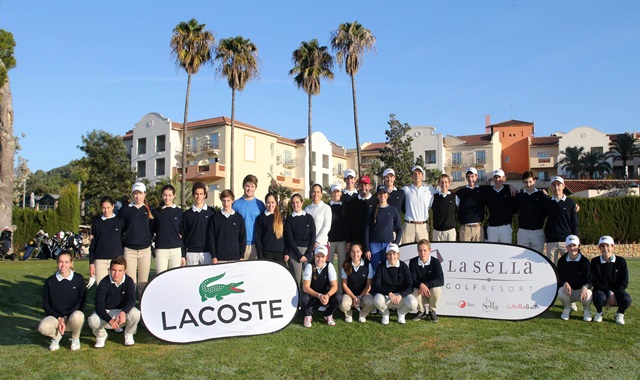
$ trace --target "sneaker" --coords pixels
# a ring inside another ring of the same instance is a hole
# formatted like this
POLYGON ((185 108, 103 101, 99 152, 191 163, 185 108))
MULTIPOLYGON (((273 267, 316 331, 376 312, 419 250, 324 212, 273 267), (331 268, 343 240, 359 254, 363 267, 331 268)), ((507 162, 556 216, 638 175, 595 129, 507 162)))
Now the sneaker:
POLYGON ((382 312, 382 316, 381 323, 384 325, 388 325, 389 323, 389 317, 390 313, 388 309, 387 309, 382 312))
POLYGON ((49 348, 50 351, 56 351, 60 349, 59 343, 61 339, 61 336, 54 339, 52 339, 49 348))
POLYGON ((583 313, 583 320, 587 322, 593 321, 592 320, 592 316, 590 312, 590 310, 586 309, 583 313))
POLYGON ((404 324, 406 323, 405 316, 407 314, 402 314, 398 313, 398 323, 400 324, 404 324))
POLYGON ((305 316, 304 319, 304 324, 303 322, 304 327, 309 328, 312 326, 312 316, 305 316))
POLYGON ((596 312, 595 316, 593 320, 598 323, 603 321, 603 312, 596 312))
POLYGON ((574 311, 578 311, 578 308, 576 303, 574 302, 575 303, 571 303, 571 310, 574 311))
POLYGON ((438 317, 435 311, 431 310, 430 310, 428 315, 431 322, 437 323, 438 321, 438 317))
POLYGON ((625 323, 624 318, 624 314, 618 313, 616 313, 615 316, 615 320, 617 324, 624 325, 625 323))
POLYGON ((71 345, 70 347, 71 351, 76 351, 81 349, 80 340, 79 338, 73 339, 75 338, 71 338, 70 341, 71 341, 71 345))
POLYGON ((318 306, 318 310, 319 312, 323 312, 325 311, 327 307, 325 306, 320 306, 319 308, 318 306))
POLYGON ((561 319, 567 321, 565 320, 569 320, 570 316, 570 314, 572 310, 571 308, 565 308, 562 313, 561 315, 561 319))
POLYGON ((427 318, 427 314, 425 312, 421 311, 419 311, 413 319, 412 317, 412 321, 419 321, 427 318))
POLYGON ((96 348, 103 348, 108 337, 108 333, 107 335, 106 333, 104 337, 96 337, 96 342, 94 346, 96 348))
POLYGON ((383 314, 381 313, 376 309, 375 308, 368 314, 372 315, 377 314, 383 314))
POLYGON ((323 317, 326 322, 328 326, 335 326, 336 324, 333 318, 334 317, 330 315, 330 316, 323 317))
POLYGON ((125 334, 124 339, 124 345, 127 346, 133 346, 135 343, 133 334, 125 334))
POLYGON ((351 323, 353 320, 354 319, 350 316, 345 316, 344 321, 347 323, 351 323))
POLYGON ((364 317, 360 316, 358 320, 361 323, 365 323, 367 321, 366 317, 364 317))

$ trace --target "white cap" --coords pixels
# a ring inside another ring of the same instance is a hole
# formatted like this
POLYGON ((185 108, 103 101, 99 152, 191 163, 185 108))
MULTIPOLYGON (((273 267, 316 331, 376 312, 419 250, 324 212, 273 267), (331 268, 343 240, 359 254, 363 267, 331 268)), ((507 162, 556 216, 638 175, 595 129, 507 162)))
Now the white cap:
POLYGON ((580 241, 577 235, 568 235, 566 239, 566 246, 568 246, 572 244, 577 246, 580 245, 580 241))
POLYGON ((551 181, 551 183, 556 182, 556 181, 561 183, 563 184, 565 183, 563 178, 559 176, 554 176, 551 181))
POLYGON ((133 186, 131 192, 139 191, 145 193, 146 193, 146 187, 144 183, 140 182, 136 182, 133 186))
POLYGON ((605 244, 614 245, 614 241, 612 237, 610 236, 602 236, 599 240, 599 241, 598 245, 605 244))
POLYGON ((356 174, 354 170, 352 169, 347 169, 344 173, 344 177, 345 179, 351 176, 351 177, 356 178, 356 174))
POLYGON ((326 246, 322 245, 320 245, 316 247, 314 254, 322 254, 326 256, 328 255, 328 251, 326 246))
POLYGON ((465 172, 465 174, 470 172, 476 175, 478 174, 477 170, 473 167, 468 167, 465 172))
POLYGON ((399 253, 399 249, 398 245, 394 243, 390 243, 386 249, 386 253, 390 252, 391 251, 395 251, 393 252, 399 253))
POLYGON ((388 168, 386 169, 385 169, 383 173, 383 177, 385 177, 389 174, 393 175, 394 176, 395 176, 395 172, 392 168, 388 168))
POLYGON ((506 176, 505 175, 504 171, 502 169, 498 169, 493 172, 493 177, 497 176, 502 177, 506 176))
POLYGON ((331 192, 335 191, 338 190, 336 191, 341 191, 342 189, 342 185, 338 183, 335 183, 331 185, 331 192))
POLYGON ((421 166, 417 165, 416 165, 414 166, 413 166, 411 171, 412 173, 417 170, 420 170, 422 172, 423 176, 425 175, 425 171, 424 170, 421 166))

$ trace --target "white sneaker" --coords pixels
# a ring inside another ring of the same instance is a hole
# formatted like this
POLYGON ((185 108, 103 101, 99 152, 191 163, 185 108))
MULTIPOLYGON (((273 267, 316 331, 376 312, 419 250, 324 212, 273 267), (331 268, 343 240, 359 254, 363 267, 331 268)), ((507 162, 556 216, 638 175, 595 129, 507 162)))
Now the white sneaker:
POLYGON ((96 337, 96 342, 94 346, 96 348, 103 348, 108 337, 108 333, 107 335, 106 333, 104 337, 96 337))
POLYGON ((387 309, 382 312, 382 316, 381 323, 384 325, 388 325, 389 323, 389 319, 390 311, 387 309))
POLYGON ((135 343, 133 334, 125 334, 124 339, 124 345, 127 346, 133 346, 135 343))
POLYGON ((590 310, 586 309, 583 313, 583 320, 587 322, 593 321, 592 320, 592 316, 590 312, 590 310))
POLYGON ((329 315, 331 316, 324 317, 324 319, 328 326, 335 326, 336 324, 333 318, 333 316, 329 315))
POLYGON ((71 345, 70 347, 71 351, 76 351, 81 349, 80 341, 79 337, 75 339, 71 338, 71 345))
POLYGON ((50 343, 49 350, 52 351, 56 351, 60 349, 59 343, 61 339, 61 335, 60 337, 51 340, 51 345, 50 343))
POLYGON ((595 316, 593 320, 598 323, 602 322, 603 318, 603 312, 596 312, 595 316))
POLYGON ((402 314, 398 313, 398 323, 400 324, 404 324, 406 323, 405 319, 405 315, 407 314, 402 314))
POLYGON ((312 326, 312 316, 306 316, 304 317, 304 321, 303 323, 304 327, 309 328, 312 326))
POLYGON ((574 311, 578 311, 578 308, 576 303, 574 302, 575 303, 571 303, 571 310, 574 311))
POLYGON ((366 317, 364 317, 360 316, 358 320, 361 323, 365 323, 367 321, 366 317))
POLYGON ((570 316, 570 314, 572 310, 571 308, 565 308, 562 313, 561 315, 561 319, 567 321, 565 320, 569 320, 570 316))
POLYGON ((347 323, 351 323, 353 320, 352 316, 345 316, 344 321, 347 323))
POLYGON ((618 313, 615 314, 615 319, 617 324, 624 325, 625 323, 624 318, 624 314, 618 313))

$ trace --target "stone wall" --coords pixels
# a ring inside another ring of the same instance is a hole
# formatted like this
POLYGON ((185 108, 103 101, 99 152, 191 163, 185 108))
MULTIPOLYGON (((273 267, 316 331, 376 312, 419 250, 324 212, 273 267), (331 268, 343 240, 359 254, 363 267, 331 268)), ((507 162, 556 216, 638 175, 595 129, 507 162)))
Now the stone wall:
MULTIPOLYGON (((616 244, 614 247, 614 254, 627 258, 636 258, 640 257, 640 244, 616 244)), ((601 254, 597 245, 582 245, 580 248, 581 253, 590 259, 601 254)))

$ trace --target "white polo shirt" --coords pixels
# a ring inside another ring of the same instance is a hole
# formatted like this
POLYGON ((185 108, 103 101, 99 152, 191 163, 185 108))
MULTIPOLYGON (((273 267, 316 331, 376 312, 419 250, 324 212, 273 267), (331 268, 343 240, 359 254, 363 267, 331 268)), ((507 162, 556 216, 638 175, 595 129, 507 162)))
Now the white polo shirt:
POLYGON ((403 187, 402 189, 405 194, 405 221, 424 222, 428 220, 429 214, 429 208, 433 195, 439 192, 432 186, 427 186, 423 185, 419 187, 412 185, 403 187))

